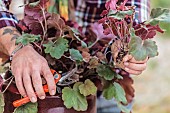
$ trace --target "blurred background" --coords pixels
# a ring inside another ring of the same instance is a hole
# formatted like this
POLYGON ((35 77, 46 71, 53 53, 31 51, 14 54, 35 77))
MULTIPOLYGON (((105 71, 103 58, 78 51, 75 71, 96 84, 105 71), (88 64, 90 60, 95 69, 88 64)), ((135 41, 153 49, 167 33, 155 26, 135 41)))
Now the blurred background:
MULTIPOLYGON (((161 24, 162 29, 166 29, 166 33, 162 34, 158 34, 157 37, 153 40, 156 40, 158 46, 159 52, 159 56, 156 57, 149 60, 147 70, 140 75, 141 76, 134 77, 134 86, 136 91, 135 98, 133 113, 170 113, 170 71, 169 73, 170 67, 170 45, 170 24, 161 24)), ((11 11, 17 14, 20 19, 22 16, 22 10, 24 9, 20 8, 17 7, 23 5, 22 0, 13 0, 14 2, 12 8, 11 6, 11 11)), ((151 0, 152 9, 153 8, 159 7, 170 8, 170 1, 168 0, 151 0)), ((2 70, 2 67, 0 67, 0 74, 2 70)))
MULTIPOLYGON (((166 29, 166 32, 163 34, 158 34, 156 38, 155 39, 157 43, 159 51, 159 56, 156 57, 149 60, 147 70, 137 77, 134 77, 135 82, 134 85, 136 91, 134 107, 134 112, 132 113, 170 113, 170 71, 169 73, 170 67, 170 41, 170 24, 161 24, 161 28, 166 29)), ((151 7, 154 8, 159 7, 170 8, 170 1, 168 0, 151 0, 151 7)))

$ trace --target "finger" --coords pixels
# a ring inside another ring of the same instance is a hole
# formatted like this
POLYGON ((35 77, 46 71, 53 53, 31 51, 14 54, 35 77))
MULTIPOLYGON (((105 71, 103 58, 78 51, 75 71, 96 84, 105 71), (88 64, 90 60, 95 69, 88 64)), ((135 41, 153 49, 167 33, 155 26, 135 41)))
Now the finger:
POLYGON ((12 75, 13 74, 15 78, 15 82, 18 90, 20 94, 24 97, 26 96, 26 92, 23 86, 22 75, 21 68, 17 67, 18 68, 13 68, 13 66, 11 66, 12 71, 12 75))
POLYGON ((130 74, 135 75, 139 75, 143 72, 142 71, 138 71, 129 69, 130 68, 125 68, 125 72, 126 71, 130 74))
POLYGON ((32 79, 33 85, 37 94, 40 99, 44 99, 45 98, 45 94, 42 86, 42 80, 39 72, 37 71, 33 71, 31 77, 32 75, 32 79))
POLYGON ((51 95, 55 95, 56 91, 56 86, 53 75, 52 74, 49 67, 47 66, 49 65, 44 65, 42 68, 42 73, 47 82, 48 86, 49 92, 51 95))
POLYGON ((127 54, 123 59, 124 62, 126 62, 132 59, 134 57, 131 55, 127 54))
POLYGON ((33 103, 37 101, 37 98, 35 94, 33 89, 31 80, 30 76, 28 72, 24 72, 23 75, 23 81, 26 92, 31 101, 32 103, 33 101, 33 103))
POLYGON ((145 64, 147 63, 139 64, 126 62, 124 64, 126 68, 128 68, 132 70, 140 71, 144 71, 145 70, 147 65, 145 64))
POLYGON ((130 60, 129 61, 129 62, 134 63, 139 63, 137 64, 146 63, 148 60, 148 56, 145 60, 139 61, 137 61, 134 57, 130 60))
POLYGON ((20 94, 24 97, 26 96, 26 92, 24 88, 21 74, 17 74, 19 75, 15 76, 15 80, 17 88, 20 94))

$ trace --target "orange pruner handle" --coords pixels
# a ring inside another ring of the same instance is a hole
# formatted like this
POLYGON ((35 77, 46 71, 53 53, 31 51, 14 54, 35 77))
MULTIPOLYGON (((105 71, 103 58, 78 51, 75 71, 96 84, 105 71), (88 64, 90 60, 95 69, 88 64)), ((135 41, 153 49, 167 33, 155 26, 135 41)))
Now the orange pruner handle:
MULTIPOLYGON (((18 107, 27 103, 31 101, 30 100, 28 96, 24 97, 24 98, 14 101, 13 104, 14 107, 18 107)), ((50 69, 51 73, 54 75, 55 83, 58 83, 61 77, 61 75, 54 70, 52 69, 50 69)), ((45 93, 49 92, 48 87, 48 85, 44 85, 43 88, 45 93)), ((36 94, 36 96, 37 96, 37 95, 36 94)))

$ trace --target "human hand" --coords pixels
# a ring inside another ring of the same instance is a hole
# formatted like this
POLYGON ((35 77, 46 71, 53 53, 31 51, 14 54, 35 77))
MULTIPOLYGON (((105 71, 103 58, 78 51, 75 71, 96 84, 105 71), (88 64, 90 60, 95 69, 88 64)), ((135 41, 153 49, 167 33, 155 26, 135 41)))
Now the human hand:
POLYGON ((34 47, 27 45, 29 46, 26 46, 21 49, 14 55, 11 65, 12 74, 14 75, 16 83, 18 90, 23 97, 27 96, 30 98, 31 102, 36 102, 37 100, 37 99, 36 95, 37 94, 40 99, 44 99, 45 98, 45 94, 43 89, 41 75, 44 77, 47 82, 49 91, 51 95, 55 95, 56 89, 56 84, 55 86, 54 78, 52 74, 48 65, 47 61, 32 48, 34 47), (36 94, 34 93, 36 92, 36 94))
POLYGON ((139 75, 146 69, 148 58, 144 59, 146 60, 140 61, 136 61, 132 55, 126 55, 123 60, 124 61, 125 71, 126 71, 130 74, 137 75, 139 75))

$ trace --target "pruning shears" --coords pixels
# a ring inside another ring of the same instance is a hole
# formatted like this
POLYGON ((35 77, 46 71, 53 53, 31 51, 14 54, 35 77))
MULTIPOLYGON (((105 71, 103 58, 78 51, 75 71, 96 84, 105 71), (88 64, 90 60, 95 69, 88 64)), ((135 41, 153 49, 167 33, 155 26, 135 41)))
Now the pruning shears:
MULTIPOLYGON (((18 107, 27 103, 31 101, 30 100, 29 97, 24 97, 24 98, 14 101, 13 104, 14 107, 18 107)), ((51 69, 51 73, 54 75, 55 83, 58 83, 61 78, 61 75, 55 71, 56 70, 51 69)), ((43 88, 45 93, 49 92, 48 85, 43 85, 43 88)))

